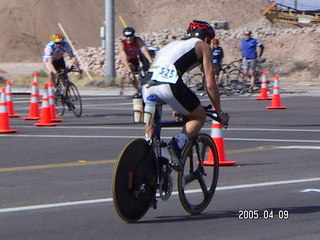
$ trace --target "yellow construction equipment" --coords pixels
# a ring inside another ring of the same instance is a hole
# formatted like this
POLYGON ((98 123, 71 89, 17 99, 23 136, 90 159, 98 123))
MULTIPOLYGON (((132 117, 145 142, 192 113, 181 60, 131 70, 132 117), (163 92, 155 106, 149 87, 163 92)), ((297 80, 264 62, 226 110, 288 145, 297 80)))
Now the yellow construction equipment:
POLYGON ((274 1, 269 6, 263 10, 262 9, 262 14, 266 16, 266 18, 270 20, 270 21, 277 22, 288 23, 300 25, 320 25, 320 11, 319 9, 315 11, 301 11, 291 7, 280 4, 274 1))

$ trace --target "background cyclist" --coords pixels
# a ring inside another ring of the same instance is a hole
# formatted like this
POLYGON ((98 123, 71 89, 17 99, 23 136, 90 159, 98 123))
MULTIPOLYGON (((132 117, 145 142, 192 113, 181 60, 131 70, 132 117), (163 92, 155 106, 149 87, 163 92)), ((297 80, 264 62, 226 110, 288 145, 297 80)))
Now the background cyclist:
POLYGON ((64 55, 66 52, 72 61, 72 65, 76 67, 76 68, 80 68, 77 60, 74 55, 71 47, 69 43, 65 41, 64 42, 64 38, 62 34, 54 34, 52 35, 52 39, 45 47, 43 53, 43 61, 49 73, 49 79, 54 85, 56 88, 56 75, 58 71, 62 69, 66 69, 66 66, 64 58, 64 55))
POLYGON ((245 30, 244 33, 244 37, 241 41, 242 56, 243 60, 242 64, 244 76, 244 80, 246 81, 248 77, 249 74, 251 78, 250 87, 251 91, 255 90, 254 88, 256 80, 255 77, 256 76, 255 72, 257 61, 257 56, 261 57, 263 53, 264 48, 263 44, 256 39, 251 37, 252 33, 250 30, 245 30), (258 55, 257 51, 257 46, 260 50, 258 55))
MULTIPOLYGON (((154 96, 159 103, 166 103, 178 114, 186 116, 188 120, 181 133, 170 141, 168 148, 171 154, 173 163, 173 168, 178 171, 182 170, 181 161, 181 151, 188 140, 196 135, 205 123, 206 115, 205 111, 196 95, 183 83, 182 76, 185 72, 192 69, 202 63, 205 76, 205 82, 208 95, 217 112, 218 116, 222 119, 222 125, 227 124, 228 120, 228 115, 223 113, 221 109, 219 91, 214 76, 214 71, 212 62, 213 58, 210 43, 215 36, 215 32, 212 26, 205 22, 193 20, 189 25, 188 32, 190 39, 177 41, 170 43, 161 49, 157 54, 144 80, 144 84, 142 88, 142 93, 145 103, 150 95, 154 96)), ((146 126, 146 137, 151 137, 153 128, 151 124, 146 126)))
POLYGON ((135 29, 131 27, 128 27, 123 29, 123 36, 124 38, 119 41, 118 46, 120 57, 126 69, 126 71, 122 79, 122 83, 126 76, 130 78, 135 89, 139 92, 139 84, 133 76, 133 72, 139 71, 140 60, 143 65, 143 71, 147 71, 152 61, 152 57, 150 55, 146 46, 143 41, 140 37, 135 36, 135 29))

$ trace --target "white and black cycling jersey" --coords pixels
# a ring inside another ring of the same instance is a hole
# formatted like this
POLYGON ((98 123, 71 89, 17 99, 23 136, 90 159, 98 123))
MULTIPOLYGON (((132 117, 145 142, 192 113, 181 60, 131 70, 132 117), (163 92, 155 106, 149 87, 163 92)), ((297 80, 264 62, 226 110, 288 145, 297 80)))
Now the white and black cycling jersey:
POLYGON ((186 115, 193 111, 199 106, 200 102, 198 98, 183 82, 181 76, 187 71, 197 66, 201 63, 196 54, 195 49, 196 44, 203 40, 196 38, 191 38, 191 39, 173 42, 167 45, 158 52, 153 63, 150 68, 145 78, 145 84, 142 88, 142 95, 145 103, 148 96, 154 96, 160 105, 167 104, 178 113, 186 115))
POLYGON ((175 84, 179 77, 181 77, 185 72, 190 70, 199 65, 200 63, 195 51, 195 47, 196 43, 203 40, 197 38, 192 38, 185 40, 177 41, 170 43, 161 49, 157 54, 151 66, 149 71, 153 73, 152 80, 160 82, 165 82, 175 84))

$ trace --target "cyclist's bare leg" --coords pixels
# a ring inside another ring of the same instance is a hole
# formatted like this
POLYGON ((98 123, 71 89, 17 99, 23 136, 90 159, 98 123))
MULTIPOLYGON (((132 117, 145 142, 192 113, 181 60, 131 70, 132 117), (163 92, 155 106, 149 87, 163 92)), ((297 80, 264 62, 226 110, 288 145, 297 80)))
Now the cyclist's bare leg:
MULTIPOLYGON (((190 139, 198 134, 200 130, 203 126, 205 122, 206 118, 206 113, 204 109, 200 103, 199 106, 193 111, 187 115, 185 116, 188 120, 186 124, 184 126, 182 130, 182 133, 186 135, 188 139, 190 139)), ((145 137, 150 139, 152 136, 153 130, 154 128, 152 124, 148 124, 150 125, 145 125, 145 137)))
POLYGON ((53 83, 54 88, 56 88, 56 82, 55 78, 56 78, 55 74, 52 72, 50 72, 49 75, 49 81, 53 83))
POLYGON ((203 126, 205 122, 206 118, 206 113, 204 109, 200 103, 199 106, 194 110, 186 116, 188 120, 188 121, 184 126, 182 132, 183 133, 190 139, 198 134, 200 130, 203 126))
POLYGON ((255 71, 253 69, 249 70, 249 71, 251 79, 251 83, 250 81, 251 85, 252 89, 255 85, 255 71))
POLYGON ((154 128, 155 127, 151 124, 146 124, 145 127, 145 138, 147 139, 151 139, 154 128))

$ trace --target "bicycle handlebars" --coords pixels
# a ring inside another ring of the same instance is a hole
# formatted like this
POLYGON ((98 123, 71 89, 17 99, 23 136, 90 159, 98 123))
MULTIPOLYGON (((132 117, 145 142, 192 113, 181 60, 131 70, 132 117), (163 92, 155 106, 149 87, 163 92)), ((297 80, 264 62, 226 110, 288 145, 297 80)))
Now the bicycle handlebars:
MULTIPOLYGON (((206 112, 206 116, 207 116, 216 121, 220 123, 221 123, 222 119, 218 116, 216 111, 214 110, 212 110, 212 105, 210 104, 211 105, 203 106, 203 108, 204 108, 206 112)), ((228 126, 228 124, 224 125, 225 128, 229 127, 228 126)), ((225 114, 229 115, 226 113, 225 113, 225 114)))

